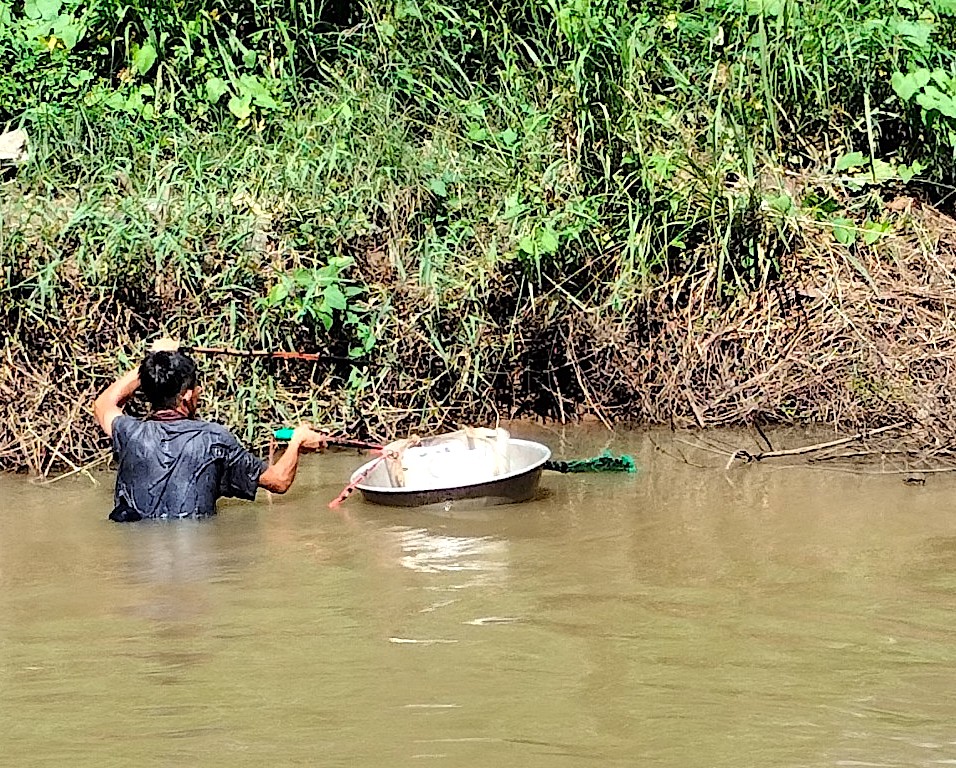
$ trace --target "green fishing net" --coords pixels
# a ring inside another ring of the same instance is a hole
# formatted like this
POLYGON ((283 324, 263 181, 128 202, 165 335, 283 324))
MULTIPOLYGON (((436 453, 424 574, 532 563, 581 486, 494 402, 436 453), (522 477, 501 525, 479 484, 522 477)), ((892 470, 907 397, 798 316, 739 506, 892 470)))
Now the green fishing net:
POLYGON ((637 471, 636 462, 632 456, 624 454, 616 456, 606 449, 601 455, 593 458, 564 461, 547 461, 544 468, 562 473, 603 472, 626 472, 633 473, 637 471))

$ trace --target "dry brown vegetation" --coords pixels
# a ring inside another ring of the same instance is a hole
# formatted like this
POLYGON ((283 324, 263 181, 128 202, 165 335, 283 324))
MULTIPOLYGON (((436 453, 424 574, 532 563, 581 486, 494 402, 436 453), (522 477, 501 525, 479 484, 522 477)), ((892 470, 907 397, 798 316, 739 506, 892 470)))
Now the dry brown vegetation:
MULTIPOLYGON (((765 289, 739 293, 722 303, 715 299, 716 275, 710 270, 664 283, 615 319, 596 309, 568 307, 558 287, 525 303, 512 293, 522 282, 515 276, 499 276, 493 292, 501 306, 487 314, 474 344, 447 345, 460 336, 459 317, 443 318, 444 332, 415 288, 404 290, 393 275, 379 278, 378 289, 398 307, 378 330, 381 342, 367 365, 357 367, 368 378, 365 387, 343 388, 352 365, 210 357, 202 360, 211 397, 208 413, 263 441, 264 427, 304 416, 317 417, 341 432, 384 439, 403 433, 506 418, 599 419, 607 424, 665 423, 680 429, 746 425, 823 424, 848 432, 900 425, 836 457, 864 459, 887 453, 912 457, 907 466, 948 467, 956 423, 949 395, 955 384, 953 354, 956 335, 956 222, 929 205, 901 196, 887 204, 886 215, 893 227, 873 245, 842 246, 814 221, 794 221, 803 233, 783 262, 779 278, 765 289), (269 391, 269 398, 242 396, 253 389, 269 391), (444 346, 433 343, 437 332, 444 333, 444 346)), ((91 420, 90 403, 117 371, 117 348, 134 360, 147 335, 157 332, 163 308, 148 305, 136 313, 128 296, 91 296, 65 261, 56 313, 21 312, 3 342, 0 374, 0 462, 4 468, 44 475, 75 472, 109 459, 108 446, 91 420), (61 287, 75 279, 72 291, 61 287)), ((752 451, 737 458, 762 458, 752 451)))

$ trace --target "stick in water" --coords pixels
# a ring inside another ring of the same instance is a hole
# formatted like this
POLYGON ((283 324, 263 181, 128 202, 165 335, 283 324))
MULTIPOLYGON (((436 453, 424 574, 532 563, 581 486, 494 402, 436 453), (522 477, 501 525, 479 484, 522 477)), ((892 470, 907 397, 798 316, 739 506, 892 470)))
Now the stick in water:
POLYGON ((384 454, 369 465, 369 467, 348 484, 338 496, 328 504, 329 509, 333 509, 337 507, 347 499, 354 491, 357 486, 369 476, 369 474, 388 457, 384 454))

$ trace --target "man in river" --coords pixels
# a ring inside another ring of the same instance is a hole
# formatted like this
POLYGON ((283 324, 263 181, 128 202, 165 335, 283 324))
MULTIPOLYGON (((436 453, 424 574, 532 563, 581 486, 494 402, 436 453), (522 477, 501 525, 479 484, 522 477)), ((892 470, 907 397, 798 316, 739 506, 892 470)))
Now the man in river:
POLYGON ((234 497, 253 500, 259 487, 279 494, 287 492, 296 476, 300 454, 325 448, 325 436, 304 425, 297 427, 283 455, 269 465, 243 448, 232 434, 222 426, 195 418, 200 393, 195 362, 170 338, 155 343, 139 367, 126 373, 95 399, 94 414, 103 431, 111 437, 118 468, 111 521, 128 522, 149 518, 198 517, 215 514, 218 497, 234 497), (143 420, 124 414, 123 406, 139 388, 150 404, 153 412, 143 420))

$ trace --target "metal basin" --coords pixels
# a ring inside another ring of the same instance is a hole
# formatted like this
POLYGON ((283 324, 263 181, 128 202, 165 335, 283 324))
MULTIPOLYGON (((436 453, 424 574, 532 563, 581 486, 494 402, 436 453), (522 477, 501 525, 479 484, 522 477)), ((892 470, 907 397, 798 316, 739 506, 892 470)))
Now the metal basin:
POLYGON ((366 463, 352 474, 353 482, 372 466, 376 465, 357 487, 368 502, 382 505, 407 507, 466 502, 471 506, 489 506, 527 501, 535 496, 543 467, 551 455, 550 448, 532 441, 508 438, 505 471, 495 475, 491 470, 488 459, 481 446, 466 448, 461 445, 417 447, 406 449, 405 459, 416 470, 409 474, 409 482, 403 487, 394 487, 384 462, 375 460, 366 463))

